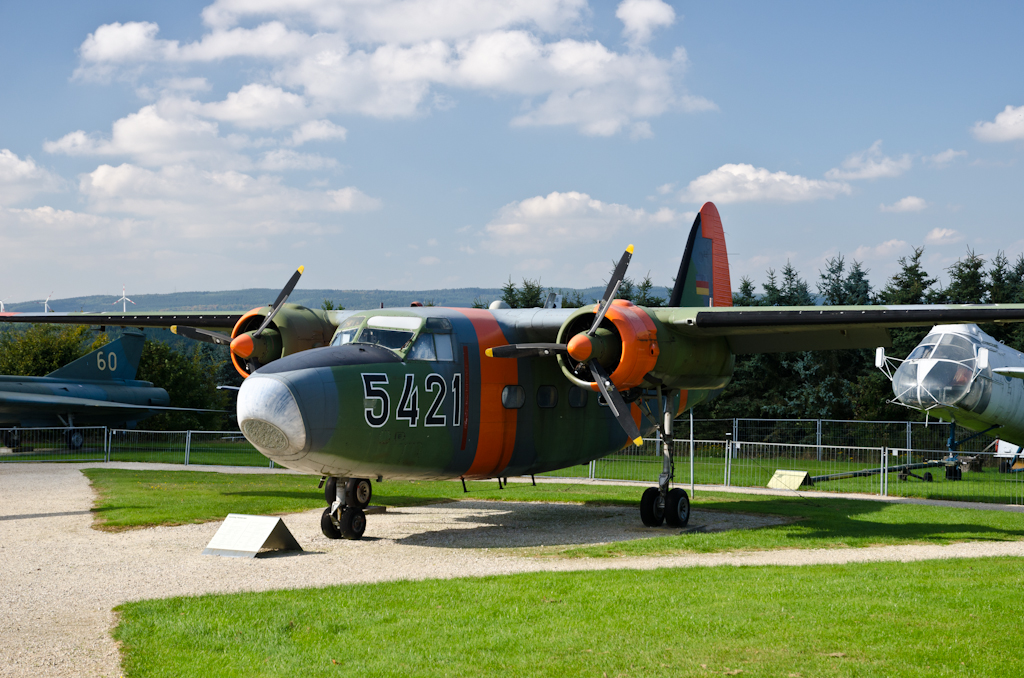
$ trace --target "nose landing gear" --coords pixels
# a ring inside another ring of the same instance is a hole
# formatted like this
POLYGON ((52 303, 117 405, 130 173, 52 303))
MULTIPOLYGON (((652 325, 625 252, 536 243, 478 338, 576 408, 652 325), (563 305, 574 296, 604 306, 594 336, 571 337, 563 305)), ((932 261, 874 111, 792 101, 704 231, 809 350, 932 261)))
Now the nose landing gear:
POLYGON ((337 477, 329 477, 324 487, 325 499, 329 506, 325 509, 321 519, 321 530, 328 539, 359 539, 363 536, 366 526, 366 518, 364 510, 368 505, 372 496, 372 485, 370 479, 345 478, 341 483, 337 477))

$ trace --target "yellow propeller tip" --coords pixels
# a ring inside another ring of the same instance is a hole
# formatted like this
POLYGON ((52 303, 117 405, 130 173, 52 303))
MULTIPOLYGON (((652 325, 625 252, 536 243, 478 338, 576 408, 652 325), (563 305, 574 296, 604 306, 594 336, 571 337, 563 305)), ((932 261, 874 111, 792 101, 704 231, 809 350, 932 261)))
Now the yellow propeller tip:
POLYGON ((643 438, 641 437, 637 437, 637 438, 633 440, 633 444, 637 446, 642 446, 643 444, 643 438))
POLYGON ((631 254, 633 253, 634 249, 634 245, 632 244, 630 244, 626 249, 627 252, 631 254))
POLYGON ((490 358, 491 357, 493 357, 493 352, 491 348, 489 348, 485 350, 485 355, 490 358))
POLYGON ((300 274, 304 272, 304 266, 300 265, 297 270, 300 274))
POLYGON ((170 326, 170 331, 175 334, 177 334, 177 325, 174 325, 170 326))

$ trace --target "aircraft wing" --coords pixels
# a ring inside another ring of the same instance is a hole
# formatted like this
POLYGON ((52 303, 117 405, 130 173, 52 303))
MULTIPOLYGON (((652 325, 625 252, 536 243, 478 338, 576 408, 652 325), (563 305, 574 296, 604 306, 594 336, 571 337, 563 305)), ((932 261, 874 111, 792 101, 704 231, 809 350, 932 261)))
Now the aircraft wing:
POLYGON ((176 325, 207 328, 232 329, 244 312, 176 312, 170 311, 161 313, 22 313, 9 312, 0 313, 0 322, 112 326, 153 327, 165 328, 176 325))
POLYGON ((664 308, 654 309, 659 319, 685 334, 696 337, 725 336, 734 354, 746 354, 814 350, 891 347, 890 329, 948 324, 1003 322, 1024 322, 1024 304, 993 304, 989 305, 896 305, 773 307, 690 308, 664 308))
POLYGON ((0 411, 23 411, 27 409, 43 411, 57 411, 64 413, 112 414, 129 410, 138 411, 179 411, 202 412, 221 412, 221 410, 211 410, 148 405, 138 405, 85 398, 0 391, 0 411))

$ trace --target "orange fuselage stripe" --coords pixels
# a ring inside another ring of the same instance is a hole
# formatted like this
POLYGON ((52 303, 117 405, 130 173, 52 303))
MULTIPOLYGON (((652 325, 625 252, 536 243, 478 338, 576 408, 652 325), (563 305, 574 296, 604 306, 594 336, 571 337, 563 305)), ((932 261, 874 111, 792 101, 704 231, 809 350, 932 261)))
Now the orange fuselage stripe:
POLYGON ((502 391, 505 386, 518 384, 518 361, 514 359, 488 358, 484 353, 486 349, 508 343, 493 315, 486 309, 456 309, 472 321, 479 345, 480 376, 478 393, 479 403, 479 435, 473 462, 463 476, 467 478, 490 478, 499 476, 511 460, 516 439, 517 410, 504 408, 501 401, 502 391))

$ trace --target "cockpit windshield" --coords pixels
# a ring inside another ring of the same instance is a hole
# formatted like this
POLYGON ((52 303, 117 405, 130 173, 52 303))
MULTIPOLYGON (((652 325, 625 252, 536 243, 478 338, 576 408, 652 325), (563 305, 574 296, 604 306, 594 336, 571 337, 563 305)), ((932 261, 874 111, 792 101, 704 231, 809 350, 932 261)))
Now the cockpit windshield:
POLYGON ((412 316, 382 316, 372 316, 368 319, 364 316, 355 316, 343 322, 332 341, 332 345, 340 345, 348 343, 374 344, 397 352, 405 350, 423 324, 423 318, 412 316))
POLYGON ((972 409, 988 399, 982 399, 980 392, 987 384, 975 383, 976 344, 966 337, 953 333, 928 335, 913 351, 894 374, 892 383, 894 394, 903 404, 920 409, 927 409, 938 406, 967 406, 965 402, 970 401, 972 409), (972 398, 966 398, 970 392, 972 398))

